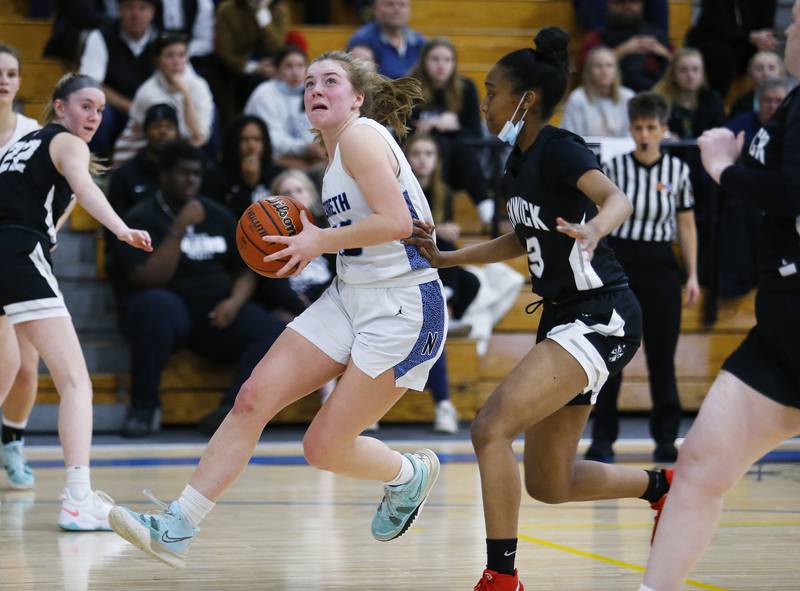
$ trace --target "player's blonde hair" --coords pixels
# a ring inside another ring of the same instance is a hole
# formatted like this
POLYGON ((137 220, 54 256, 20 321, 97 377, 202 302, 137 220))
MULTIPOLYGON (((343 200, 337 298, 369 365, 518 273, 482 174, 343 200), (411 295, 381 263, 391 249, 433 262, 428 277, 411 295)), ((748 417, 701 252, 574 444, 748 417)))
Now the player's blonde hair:
POLYGON ((324 53, 312 61, 312 64, 326 60, 331 60, 340 62, 347 75, 350 82, 356 92, 364 92, 364 101, 360 110, 362 115, 392 128, 398 138, 406 137, 408 130, 406 123, 416 103, 422 101, 423 95, 420 82, 410 77, 391 79, 377 73, 374 66, 371 62, 342 51, 334 51, 324 53))

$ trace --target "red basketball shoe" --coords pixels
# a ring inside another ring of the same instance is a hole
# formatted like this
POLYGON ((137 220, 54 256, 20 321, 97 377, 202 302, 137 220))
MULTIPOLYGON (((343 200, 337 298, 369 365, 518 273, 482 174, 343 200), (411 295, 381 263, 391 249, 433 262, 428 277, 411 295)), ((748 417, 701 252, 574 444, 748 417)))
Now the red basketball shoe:
MULTIPOLYGON (((656 511, 650 543, 652 544, 655 537, 660 517, 666 501, 668 493, 666 493, 658 500, 650 505, 653 510, 656 511)), ((674 469, 662 469, 661 471, 669 484, 671 485, 674 473, 674 469)))
POLYGON ((487 569, 485 569, 481 578, 474 588, 474 591, 524 591, 523 585, 519 579, 518 572, 515 568, 513 576, 487 569))

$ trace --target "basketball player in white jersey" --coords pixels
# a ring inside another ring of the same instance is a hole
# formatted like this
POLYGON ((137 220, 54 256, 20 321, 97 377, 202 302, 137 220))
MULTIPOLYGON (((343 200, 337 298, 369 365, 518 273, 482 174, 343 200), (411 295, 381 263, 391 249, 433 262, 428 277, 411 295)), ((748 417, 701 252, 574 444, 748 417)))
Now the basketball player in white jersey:
POLYGON ((342 52, 324 54, 309 65, 304 97, 306 112, 328 151, 329 165, 323 181, 323 203, 331 228, 321 230, 304 218, 304 229, 294 237, 269 237, 288 246, 272 259, 289 258, 281 273, 295 273, 324 252, 338 253, 338 277, 328 290, 285 330, 239 391, 235 405, 215 434, 181 497, 156 514, 140 514, 124 507, 114 507, 109 518, 113 529, 131 543, 171 566, 183 568, 188 547, 197 532, 197 526, 245 467, 266 424, 283 408, 340 375, 339 383, 310 425, 303 442, 306 461, 318 468, 360 479, 382 481, 385 495, 371 523, 374 538, 384 542, 402 535, 413 522, 438 475, 439 461, 430 449, 402 455, 376 439, 359 435, 365 428, 380 419, 408 389, 422 390, 430 368, 442 352, 447 320, 442 287, 437 274, 416 248, 399 242, 412 233, 412 219, 432 220, 426 200, 401 149, 382 125, 389 124, 401 137, 405 132, 405 120, 422 93, 416 79, 390 80, 375 73, 371 64, 342 52))
MULTIPOLYGON (((24 432, 36 397, 38 378, 38 352, 22 335, 17 335, 4 316, 0 316, 0 368, 12 367, 9 357, 19 354, 20 366, 16 374, 5 372, 0 377, 0 393, 8 390, 7 381, 13 381, 5 401, 0 402, 2 414, 0 461, 6 472, 8 486, 13 489, 22 490, 34 488, 35 479, 24 454, 24 432)), ((0 159, 15 142, 25 135, 39 128, 37 121, 14 111, 13 104, 21 83, 21 64, 17 50, 10 46, 0 43, 0 159)))

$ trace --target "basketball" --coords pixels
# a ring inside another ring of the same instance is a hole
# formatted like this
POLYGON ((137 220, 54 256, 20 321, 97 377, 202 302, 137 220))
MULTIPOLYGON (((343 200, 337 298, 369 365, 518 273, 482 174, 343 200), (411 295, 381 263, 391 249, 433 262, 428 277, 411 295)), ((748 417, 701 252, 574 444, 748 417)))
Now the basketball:
POLYGON ((309 220, 313 221, 313 217, 304 205, 287 196, 269 196, 250 205, 242 215, 237 224, 236 241, 240 256, 251 270, 262 276, 274 278, 276 274, 285 264, 287 259, 265 262, 262 258, 285 248, 284 244, 265 242, 263 236, 273 235, 292 236, 303 230, 299 211, 304 210, 309 220))

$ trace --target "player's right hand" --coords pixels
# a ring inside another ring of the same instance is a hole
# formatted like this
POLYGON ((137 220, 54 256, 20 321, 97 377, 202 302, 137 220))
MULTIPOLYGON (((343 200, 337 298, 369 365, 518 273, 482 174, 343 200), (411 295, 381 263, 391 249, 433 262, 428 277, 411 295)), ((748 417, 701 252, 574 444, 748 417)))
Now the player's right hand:
POLYGON ((143 230, 128 229, 117 235, 118 240, 125 242, 133 247, 141 249, 147 252, 152 252, 153 250, 151 238, 148 232, 143 230))
POLYGON ((401 241, 403 244, 416 246, 421 254, 429 261, 432 267, 439 267, 443 261, 443 257, 436 244, 433 235, 435 227, 421 220, 413 220, 413 230, 411 236, 401 241))

